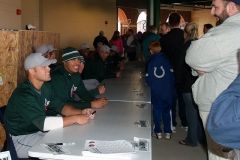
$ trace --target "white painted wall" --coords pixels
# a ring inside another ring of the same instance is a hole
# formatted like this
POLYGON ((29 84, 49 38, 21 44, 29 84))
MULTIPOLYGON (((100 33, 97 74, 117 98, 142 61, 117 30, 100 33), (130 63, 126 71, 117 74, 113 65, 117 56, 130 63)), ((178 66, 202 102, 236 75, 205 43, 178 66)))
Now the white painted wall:
MULTIPOLYGON (((98 34, 99 30, 103 30, 106 34, 106 36, 109 40, 111 38, 112 34, 116 28, 117 22, 117 17, 116 0, 47 0, 0 0, 0 28, 11 29, 25 29, 25 25, 30 23, 36 26, 38 30, 41 30, 60 33, 61 37, 60 43, 61 41, 60 47, 63 48, 67 46, 79 47, 81 43, 86 42, 90 45, 92 45, 93 38, 98 34), (16 9, 22 9, 22 15, 16 15, 16 9), (104 22, 107 21, 107 24, 104 22)), ((192 10, 192 21, 197 23, 199 26, 199 34, 201 37, 202 33, 203 26, 206 22, 215 25, 216 20, 210 13, 210 9, 205 9, 201 10, 192 10)))
POLYGON ((36 26, 36 30, 39 30, 39 0, 22 0, 22 11, 21 28, 24 29, 27 24, 31 24, 35 26, 36 26))
POLYGON ((0 0, 0 29, 12 29, 16 30, 21 29, 21 15, 17 15, 16 13, 16 9, 21 9, 21 0, 0 0))
POLYGON ((113 33, 117 28, 117 15, 116 0, 40 0, 40 22, 41 26, 40 27, 42 30, 60 33, 61 41, 60 47, 64 47, 71 46, 79 48, 80 44, 84 42, 88 43, 92 47, 92 43, 95 36, 97 36, 100 30, 104 31, 107 38, 110 39, 113 33))

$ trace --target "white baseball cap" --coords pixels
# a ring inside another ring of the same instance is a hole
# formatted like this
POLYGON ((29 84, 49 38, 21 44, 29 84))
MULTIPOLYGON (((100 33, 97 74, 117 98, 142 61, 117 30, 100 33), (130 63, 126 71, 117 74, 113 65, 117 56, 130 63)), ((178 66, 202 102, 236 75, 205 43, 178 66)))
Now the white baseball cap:
POLYGON ((89 49, 90 48, 88 44, 87 43, 83 43, 80 45, 80 49, 89 49))
POLYGON ((32 53, 26 57, 24 63, 24 69, 26 70, 37 67, 42 66, 50 66, 48 65, 53 64, 57 62, 57 60, 55 59, 50 59, 46 58, 41 54, 43 53, 32 53))

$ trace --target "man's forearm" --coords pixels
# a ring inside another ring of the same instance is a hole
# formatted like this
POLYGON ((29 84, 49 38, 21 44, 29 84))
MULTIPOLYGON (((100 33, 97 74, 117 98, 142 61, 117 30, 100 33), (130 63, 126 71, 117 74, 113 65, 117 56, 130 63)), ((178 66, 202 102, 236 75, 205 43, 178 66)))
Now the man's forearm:
POLYGON ((75 108, 74 106, 68 104, 64 105, 64 106, 61 112, 61 114, 64 116, 69 116, 73 115, 82 114, 82 113, 81 109, 75 108))

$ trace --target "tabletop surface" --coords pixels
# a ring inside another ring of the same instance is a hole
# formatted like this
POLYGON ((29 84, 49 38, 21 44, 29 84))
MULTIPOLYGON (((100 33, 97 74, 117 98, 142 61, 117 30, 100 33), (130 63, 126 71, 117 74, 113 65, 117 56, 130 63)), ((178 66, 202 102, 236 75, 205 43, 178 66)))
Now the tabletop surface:
POLYGON ((105 95, 109 100, 109 104, 105 108, 96 110, 95 119, 85 125, 75 125, 50 131, 44 136, 41 142, 30 149, 29 155, 33 157, 39 157, 45 159, 87 159, 82 157, 82 152, 84 149, 85 140, 103 140, 107 141, 118 140, 126 140, 132 142, 135 137, 146 139, 149 141, 149 151, 137 151, 133 159, 140 160, 151 160, 151 112, 150 98, 148 89, 142 77, 140 70, 142 68, 136 68, 133 70, 131 65, 129 70, 128 67, 120 79, 110 79, 105 81, 107 90, 105 95), (54 155, 42 146, 46 143, 75 143, 72 145, 64 146, 67 152, 67 154, 54 155), (139 121, 147 121, 147 127, 139 127, 139 121))

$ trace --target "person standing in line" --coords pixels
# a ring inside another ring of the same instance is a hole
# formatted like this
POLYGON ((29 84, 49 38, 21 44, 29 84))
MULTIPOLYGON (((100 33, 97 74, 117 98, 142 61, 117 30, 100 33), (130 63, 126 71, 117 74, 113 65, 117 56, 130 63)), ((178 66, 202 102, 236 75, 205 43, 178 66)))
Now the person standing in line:
POLYGON ((182 89, 184 82, 183 78, 184 79, 182 71, 183 71, 184 63, 184 33, 180 26, 181 15, 178 13, 174 12, 170 14, 169 19, 169 25, 171 26, 171 30, 165 35, 161 37, 160 41, 162 48, 162 52, 166 54, 167 58, 168 57, 173 68, 176 81, 177 99, 177 101, 172 108, 172 123, 173 127, 172 128, 173 132, 176 132, 176 124, 177 126, 176 117, 176 108, 178 104, 178 111, 182 126, 186 131, 187 129, 187 122, 186 117, 185 106, 182 95, 182 89))
POLYGON ((175 92, 175 80, 173 72, 173 70, 169 61, 165 55, 161 51, 161 47, 159 42, 152 42, 149 47, 151 55, 147 64, 146 82, 150 88, 151 92, 151 102, 153 106, 153 114, 154 128, 154 132, 157 138, 157 139, 161 139, 162 135, 161 122, 163 122, 163 130, 165 139, 171 139, 171 132, 172 134, 171 125, 171 120, 170 111, 172 106, 174 102, 175 92))
POLYGON ((144 38, 142 43, 143 49, 143 53, 145 62, 148 62, 148 60, 151 54, 149 50, 149 46, 152 42, 157 41, 161 40, 160 39, 160 37, 157 33, 158 29, 154 26, 149 26, 148 28, 149 34, 144 38))
POLYGON ((122 38, 120 36, 120 32, 118 31, 114 31, 114 33, 109 43, 111 47, 114 46, 116 46, 117 50, 117 53, 122 57, 124 57, 124 50, 122 38))
POLYGON ((101 30, 100 32, 99 30, 99 35, 94 38, 93 45, 95 49, 96 51, 98 47, 98 46, 102 44, 103 45, 109 45, 108 39, 104 36, 104 32, 101 30))
POLYGON ((134 61, 136 57, 136 39, 134 34, 134 30, 132 29, 128 29, 127 34, 125 48, 125 52, 127 57, 129 61, 134 61))
POLYGON ((165 22, 161 24, 160 27, 160 36, 164 36, 165 35, 169 32, 170 32, 171 29, 169 23, 165 22))
MULTIPOLYGON (((188 125, 188 128, 187 135, 184 140, 179 141, 179 144, 191 146, 193 147, 198 145, 198 143, 202 143, 204 135, 204 133, 198 109, 193 99, 192 95, 192 91, 191 87, 197 78, 197 76, 193 76, 192 74, 191 67, 184 63, 183 71, 184 83, 182 93, 183 91, 183 98, 185 105, 186 113, 186 117, 188 125)), ((185 41, 184 44, 184 57, 185 59, 186 52, 191 43, 198 39, 198 26, 195 22, 191 22, 185 25, 184 32, 185 41)))
MULTIPOLYGON (((218 18, 221 24, 214 28, 210 30, 198 40, 193 42, 187 51, 186 59, 186 63, 194 70, 198 73, 199 77, 195 82, 192 87, 193 94, 195 102, 198 106, 200 114, 206 132, 206 124, 208 117, 209 112, 214 101, 222 91, 226 89, 229 85, 237 76, 239 71, 238 66, 237 54, 239 53, 240 45, 240 28, 239 30, 240 22, 240 0, 212 0, 212 5, 211 14, 218 18)), ((219 160, 223 159, 221 152, 216 146, 206 133, 209 157, 209 160, 219 160)))

